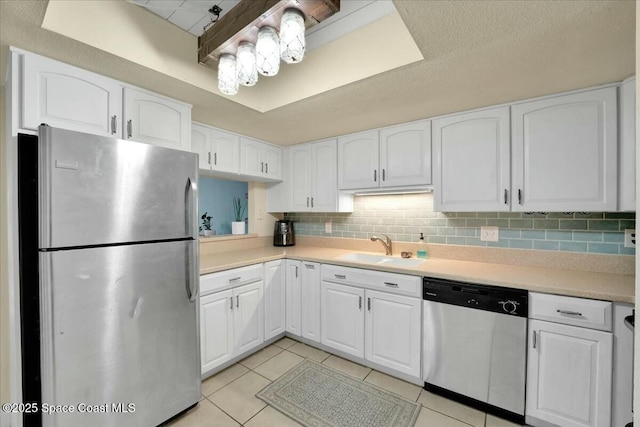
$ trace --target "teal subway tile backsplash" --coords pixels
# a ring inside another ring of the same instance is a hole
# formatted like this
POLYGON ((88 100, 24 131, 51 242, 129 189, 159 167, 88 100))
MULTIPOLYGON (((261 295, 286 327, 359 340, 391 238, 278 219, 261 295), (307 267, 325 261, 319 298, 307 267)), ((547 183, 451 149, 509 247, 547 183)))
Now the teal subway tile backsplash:
POLYGON ((635 213, 585 213, 581 212, 569 213, 558 212, 542 213, 495 212, 453 212, 442 213, 433 211, 433 199, 431 194, 401 194, 378 196, 355 196, 353 213, 287 213, 284 218, 295 221, 295 230, 298 235, 367 239, 376 234, 387 234, 394 241, 417 242, 420 233, 424 233, 427 243, 494 247, 625 255, 635 255, 635 248, 624 248, 624 229, 635 229, 635 213), (487 242, 479 240, 481 226, 499 226, 499 242, 487 242), (332 233, 324 233, 326 221, 332 222, 332 233))

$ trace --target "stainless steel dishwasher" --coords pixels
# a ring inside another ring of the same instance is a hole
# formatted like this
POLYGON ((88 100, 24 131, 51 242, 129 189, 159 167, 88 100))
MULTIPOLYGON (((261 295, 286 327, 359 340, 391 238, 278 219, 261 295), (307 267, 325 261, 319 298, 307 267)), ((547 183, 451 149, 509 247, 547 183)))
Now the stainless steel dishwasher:
POLYGON ((425 389, 524 425, 527 333, 528 291, 492 286, 486 286, 440 279, 423 278, 424 325, 423 330, 423 372, 425 389))

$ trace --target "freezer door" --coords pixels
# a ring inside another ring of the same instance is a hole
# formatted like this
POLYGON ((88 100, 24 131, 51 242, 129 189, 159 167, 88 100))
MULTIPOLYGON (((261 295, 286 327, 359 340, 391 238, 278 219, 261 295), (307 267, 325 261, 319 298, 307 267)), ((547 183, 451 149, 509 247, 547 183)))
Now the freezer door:
POLYGON ((41 252, 41 321, 42 403, 74 406, 74 413, 43 414, 44 427, 105 426, 154 426, 198 402, 201 395, 200 380, 200 359, 197 311, 198 300, 197 241, 181 241, 46 252, 41 252), (92 412, 81 412, 81 403, 92 412))
POLYGON ((198 233, 197 208, 197 174, 198 166, 196 154, 129 141, 125 141, 54 128, 42 124, 40 128, 38 151, 39 177, 40 248, 74 247, 118 243, 174 239, 187 237, 196 238, 198 233))

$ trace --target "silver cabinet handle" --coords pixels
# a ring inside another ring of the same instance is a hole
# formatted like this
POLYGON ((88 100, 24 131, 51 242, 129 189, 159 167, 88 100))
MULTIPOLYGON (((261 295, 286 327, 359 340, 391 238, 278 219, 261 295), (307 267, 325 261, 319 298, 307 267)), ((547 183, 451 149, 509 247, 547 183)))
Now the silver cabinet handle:
POLYGON ((117 116, 115 115, 113 115, 111 119, 111 134, 115 134, 117 131, 117 116))
POLYGON ((367 304, 369 313, 371 310, 371 298, 367 298, 367 304))
POLYGON ((556 309, 557 313, 573 316, 582 316, 582 313, 574 311, 563 310, 561 309, 556 309))
POLYGON ((315 265, 311 264, 305 264, 305 267, 309 269, 315 269, 315 265))
POLYGON ((382 180, 385 181, 386 179, 386 173, 385 169, 382 169, 382 180))
POLYGON ((236 308, 239 308, 239 296, 236 296, 236 308))
POLYGON ((268 173, 268 163, 265 163, 265 173, 269 174, 268 173))
POLYGON ((211 152, 208 152, 208 163, 211 164, 211 152))
POLYGON ((518 204, 522 205, 522 190, 520 189, 518 189, 518 204))
POLYGON ((265 173, 264 172, 264 162, 261 162, 261 172, 265 173))
POLYGON ((229 279, 229 282, 232 282, 237 281, 241 279, 241 276, 237 276, 239 277, 236 277, 229 279))
POLYGON ((308 196, 306 200, 307 202, 307 207, 311 206, 310 205, 309 201, 310 203, 310 199, 308 196))
POLYGON ((298 266, 295 266, 295 277, 298 278, 298 266))
POLYGON ((128 120, 127 123, 127 134, 128 138, 132 138, 132 120, 128 120))
POLYGON ((314 199, 315 198, 311 197, 311 208, 315 207, 314 206, 314 199))
POLYGON ((536 331, 533 331, 533 348, 536 349, 537 345, 537 336, 536 331))
POLYGON ((217 165, 217 153, 218 152, 214 153, 214 165, 217 165))
POLYGON ((399 286, 398 284, 389 282, 384 282, 385 285, 389 287, 398 288, 399 286))
POLYGON ((377 170, 374 170, 374 182, 377 182, 377 170))
POLYGON ((504 203, 505 205, 508 204, 508 192, 506 188, 504 191, 504 203))
POLYGON ((231 295, 230 300, 230 310, 233 310, 233 298, 231 295))
POLYGON ((359 310, 363 309, 362 308, 362 298, 363 297, 359 296, 359 310))
POLYGON ((346 275, 344 275, 334 274, 335 278, 340 279, 346 279, 346 275))

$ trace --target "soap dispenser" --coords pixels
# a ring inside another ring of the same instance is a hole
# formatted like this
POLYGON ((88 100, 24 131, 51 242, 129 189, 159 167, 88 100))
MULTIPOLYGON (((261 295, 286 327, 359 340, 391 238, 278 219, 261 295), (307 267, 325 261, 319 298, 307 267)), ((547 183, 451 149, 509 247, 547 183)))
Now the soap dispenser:
POLYGON ((418 242, 417 245, 417 257, 420 258, 425 259, 427 258, 427 254, 426 243, 425 244, 423 233, 420 233, 420 237, 418 242))

